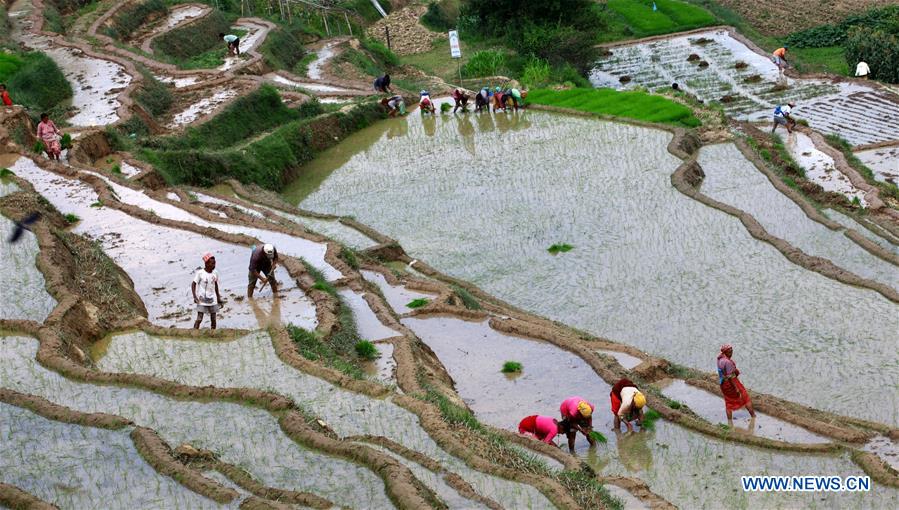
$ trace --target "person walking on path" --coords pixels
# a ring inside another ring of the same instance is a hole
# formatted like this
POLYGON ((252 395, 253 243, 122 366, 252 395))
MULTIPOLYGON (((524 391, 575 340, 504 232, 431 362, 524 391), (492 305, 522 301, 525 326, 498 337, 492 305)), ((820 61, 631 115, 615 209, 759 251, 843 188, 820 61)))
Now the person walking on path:
POLYGON ((637 388, 635 384, 626 378, 622 378, 613 386, 610 393, 611 409, 614 416, 614 429, 618 431, 622 422, 626 423, 625 424, 629 433, 634 431, 631 421, 636 421, 638 425, 642 426, 643 414, 643 409, 646 403, 645 395, 637 388))
POLYGON ((37 138, 41 140, 50 159, 59 160, 61 154, 60 131, 52 120, 50 120, 47 113, 40 114, 40 121, 37 128, 37 138))
POLYGON ((391 82, 390 74, 386 74, 375 79, 374 84, 374 89, 379 92, 384 93, 388 93, 393 94, 390 88, 391 82))
POLYGON ((780 73, 783 74, 784 70, 787 66, 786 55, 788 49, 787 45, 774 51, 772 55, 772 60, 778 68, 780 73))
POLYGON ((863 79, 867 79, 870 73, 870 69, 867 63, 863 61, 859 61, 857 65, 855 73, 855 76, 863 79))
POLYGON ((563 401, 560 407, 560 411, 562 418, 561 423, 568 440, 569 451, 574 454, 574 446, 577 432, 581 432, 587 439, 592 448, 597 444, 591 436, 592 429, 592 415, 595 409, 594 405, 583 398, 578 396, 573 396, 563 401))
POLYGON ((733 346, 730 344, 723 344, 720 349, 720 353, 717 358, 717 370, 720 386, 725 402, 726 415, 729 422, 732 421, 732 412, 745 406, 751 417, 755 419, 755 412, 748 392, 740 381, 738 377, 740 373, 732 359, 733 351, 733 346))
POLYGON ((228 34, 220 33, 219 36, 226 42, 229 56, 239 56, 240 54, 239 43, 240 45, 240 40, 238 36, 232 34, 228 34))
POLYGON ((13 106, 13 102, 8 92, 5 84, 0 84, 0 98, 5 106, 13 106))
POLYGON ((197 306, 198 315, 193 327, 198 330, 202 322, 204 313, 209 313, 211 324, 211 329, 217 329, 216 315, 222 302, 218 284, 219 278, 218 274, 215 270, 216 262, 215 258, 212 254, 207 252, 203 256, 204 268, 197 271, 192 283, 191 288, 194 302, 197 306))
POLYGON ((786 106, 778 105, 775 108, 773 116, 774 124, 770 133, 774 133, 779 125, 784 125, 790 134, 797 123, 791 116, 792 109, 796 105, 790 101, 786 106))
POLYGON ((558 446, 553 439, 564 432, 564 426, 557 420, 548 416, 533 415, 523 418, 519 424, 518 429, 520 434, 532 437, 547 444, 558 446))
POLYGON ((274 272, 279 261, 277 250, 272 244, 266 244, 261 247, 254 247, 250 258, 248 279, 247 298, 253 298, 254 293, 257 281, 262 281, 262 288, 267 284, 270 285, 274 297, 277 297, 278 288, 278 284, 274 277, 274 272))

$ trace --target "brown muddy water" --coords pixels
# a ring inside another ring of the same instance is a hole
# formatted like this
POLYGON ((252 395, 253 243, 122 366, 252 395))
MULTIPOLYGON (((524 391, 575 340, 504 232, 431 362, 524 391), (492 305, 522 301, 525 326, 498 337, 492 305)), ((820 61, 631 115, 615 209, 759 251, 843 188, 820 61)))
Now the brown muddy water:
MULTIPOLYGON (((305 328, 314 328, 317 322, 313 303, 281 267, 275 273, 282 285, 279 289, 280 299, 273 299, 270 287, 257 294, 257 300, 245 299, 250 247, 226 243, 191 232, 142 221, 117 210, 99 204, 96 192, 86 184, 42 170, 27 158, 20 158, 12 168, 17 175, 27 180, 63 214, 72 213, 81 218, 72 231, 100 241, 105 251, 131 278, 149 313, 149 320, 156 325, 190 327, 196 316, 191 291, 191 283, 196 272, 201 269, 203 252, 210 252, 216 257, 220 283, 220 293, 226 302, 218 314, 218 327, 247 328, 265 327, 269 324, 290 322, 305 328)), ((117 195, 125 202, 132 192, 148 200, 141 203, 161 216, 167 212, 163 204, 153 201, 141 193, 119 186, 117 195)), ((203 327, 208 327, 210 318, 204 317, 203 327)), ((173 207, 174 211, 187 215, 184 211, 173 207)))
POLYGON ((107 508, 222 508, 219 504, 191 491, 171 478, 157 473, 138 453, 129 436, 130 430, 113 431, 67 424, 46 419, 27 410, 0 402, 0 482, 13 485, 61 508, 96 508, 100 503, 107 508))
POLYGON ((438 446, 420 425, 417 416, 392 403, 389 399, 374 399, 348 391, 286 365, 277 357, 270 337, 265 333, 255 333, 229 342, 211 342, 158 338, 140 333, 113 336, 104 356, 96 361, 100 370, 146 374, 190 385, 202 386, 211 385, 222 388, 244 387, 272 391, 289 398, 324 421, 338 436, 345 437, 368 434, 383 436, 430 457, 468 481, 479 493, 515 508, 550 508, 552 504, 534 487, 502 479, 473 470, 438 446))
MULTIPOLYGON (((423 119, 417 115, 389 120, 356 133, 306 168, 319 184, 298 183, 288 189, 288 196, 307 210, 350 215, 398 240, 410 254, 453 276, 469 280, 495 296, 536 313, 701 370, 713 371, 720 343, 736 344, 736 358, 748 387, 824 409, 899 425, 899 355, 896 348, 899 307, 875 292, 845 285, 792 264, 770 245, 751 238, 739 220, 684 196, 670 185, 670 175, 681 162, 666 151, 670 133, 634 126, 537 112, 519 114, 447 116, 423 119), (570 243, 574 250, 553 256, 546 251, 553 243, 570 243)), ((834 239, 815 240, 836 253, 843 248, 826 245, 834 239)))
MULTIPOLYGON (((819 494, 778 494, 744 493, 740 487, 740 475, 792 473, 863 475, 846 455, 802 455, 744 446, 713 439, 662 420, 657 421, 654 430, 630 434, 614 432, 609 400, 610 387, 581 359, 548 343, 504 334, 491 329, 486 322, 470 322, 455 318, 438 316, 426 318, 407 318, 402 321, 436 353, 453 378, 458 392, 482 421, 516 432, 519 419, 531 414, 558 416, 561 401, 573 395, 583 396, 595 404, 594 427, 609 440, 592 450, 582 436, 578 438, 576 454, 606 475, 632 475, 645 480, 653 490, 681 508, 885 508, 899 503, 899 490, 878 486, 868 494, 840 494, 823 497, 819 494), (521 361, 524 370, 519 377, 508 377, 500 372, 503 361, 521 361)), ((809 443, 827 441, 812 433, 770 417, 759 416, 756 434, 809 443)), ((713 421, 726 421, 722 400, 675 393, 694 410, 713 421)), ((566 442, 560 435, 556 441, 566 442)))
MULTIPOLYGON (((215 452, 223 461, 240 466, 262 483, 277 488, 310 492, 329 499, 338 505, 351 507, 392 508, 381 479, 364 467, 302 447, 283 434, 275 417, 265 411, 232 403, 210 402, 204 403, 168 398, 149 391, 123 387, 88 384, 73 381, 43 367, 35 360, 38 344, 37 340, 24 337, 0 337, 0 352, 4 352, 4 361, 0 366, 0 387, 40 396, 58 404, 83 412, 103 412, 118 415, 134 421, 136 425, 152 428, 169 444, 175 446, 184 443, 215 452)), ((85 462, 84 451, 59 467, 85 462)), ((156 508, 172 508, 172 502, 160 502, 156 508)), ((190 364, 204 364, 202 359, 193 359, 190 364)), ((226 372, 235 370, 232 359, 226 372)), ((111 475, 104 483, 115 483, 111 475)), ((132 487, 130 491, 139 491, 140 487, 132 487)))

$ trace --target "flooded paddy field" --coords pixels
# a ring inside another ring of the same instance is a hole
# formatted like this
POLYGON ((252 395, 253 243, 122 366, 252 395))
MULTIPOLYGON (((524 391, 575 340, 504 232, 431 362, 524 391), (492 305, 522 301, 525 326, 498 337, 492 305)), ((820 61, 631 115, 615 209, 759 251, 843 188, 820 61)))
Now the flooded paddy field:
POLYGON ((0 402, 0 482, 13 485, 61 508, 95 508, 100 502, 109 508, 222 508, 219 504, 189 490, 172 479, 156 472, 138 453, 129 436, 129 430, 113 431, 52 421, 21 408, 0 402))
POLYGON ((0 258, 3 262, 0 266, 0 313, 0 319, 19 319, 43 322, 57 304, 56 300, 47 292, 44 276, 38 269, 36 265, 39 249, 37 238, 27 229, 16 244, 10 244, 6 242, 15 230, 15 223, 4 216, 0 215, 0 258))
MULTIPOLYGON (((104 386, 71 381, 36 363, 37 340, 23 337, 1 337, 0 341, 5 357, 0 370, 0 386, 24 393, 36 395, 78 411, 110 413, 132 420, 138 425, 154 429, 170 445, 188 444, 215 452, 221 460, 241 467, 262 483, 277 488, 311 492, 341 505, 391 509, 381 478, 364 467, 304 448, 284 435, 275 417, 263 410, 230 403, 185 401, 161 396, 149 391, 113 386, 104 386)), ((116 343, 110 349, 109 358, 114 360, 116 343)))
POLYGON ((460 277, 519 307, 704 371, 712 370, 720 343, 735 343, 745 385, 755 390, 792 399, 802 387, 802 404, 893 424, 899 423, 899 401, 868 396, 864 388, 888 388, 899 376, 895 340, 899 319, 899 307, 873 291, 847 286, 793 264, 771 246, 752 238, 737 219, 703 205, 671 188, 670 175, 681 162, 666 151, 670 133, 620 124, 534 112, 507 115, 393 119, 359 132, 307 167, 320 185, 312 189, 305 183, 287 194, 304 209, 353 217, 400 241, 411 257, 420 259, 453 276, 460 277), (572 251, 553 256, 546 251, 553 243, 571 243, 572 251), (497 140, 477 144, 475 135, 485 131, 497 140), (806 369, 794 370, 797 361, 806 369))
MULTIPOLYGON (((592 424, 609 441, 592 450, 581 435, 576 444, 577 455, 603 475, 637 476, 647 482, 653 490, 681 508, 824 508, 855 506, 877 508, 899 502, 899 490, 878 486, 869 494, 843 494, 822 500, 816 495, 741 493, 729 489, 739 487, 740 476, 749 474, 818 473, 838 473, 842 476, 863 474, 845 455, 802 455, 744 446, 717 440, 662 420, 657 422, 653 430, 644 430, 631 434, 614 431, 613 415, 609 411, 609 386, 579 357, 546 343, 493 331, 486 322, 471 322, 455 318, 438 316, 425 318, 407 318, 402 321, 436 353, 455 381, 457 390, 481 421, 510 430, 517 430, 517 421, 530 413, 559 417, 559 402, 572 395, 582 396, 597 405, 592 424), (520 361, 524 367, 520 375, 508 375, 500 372, 503 361, 520 361), (716 486, 727 487, 726 491, 710 490, 716 486)), ((726 422, 721 397, 675 382, 664 389, 665 394, 683 403, 713 423, 726 422)), ((752 431, 741 432, 800 443, 821 443, 829 440, 777 419, 759 414, 752 431)), ((735 434, 745 427, 738 412, 734 422, 735 434)), ((565 444, 565 436, 557 436, 556 441, 565 444)))
POLYGON ((339 388, 325 381, 293 369, 279 359, 267 334, 256 333, 228 342, 211 342, 161 339, 139 334, 114 336, 103 358, 97 360, 99 368, 105 371, 148 374, 189 385, 213 385, 220 388, 243 387, 270 390, 287 397, 323 420, 342 438, 368 434, 386 437, 410 449, 424 454, 440 463, 449 471, 458 474, 483 495, 517 508, 545 508, 551 506, 548 500, 533 487, 484 474, 469 468, 465 463, 449 454, 436 444, 419 424, 418 417, 387 400, 374 399, 339 388))
POLYGON ((838 134, 855 146, 899 139, 899 125, 893 120, 899 116, 899 103, 886 92, 870 86, 819 79, 785 78, 787 87, 778 87, 779 75, 777 67, 768 57, 757 53, 723 29, 610 47, 611 55, 600 60, 591 74, 591 82, 598 87, 626 88, 643 87, 650 89, 669 88, 673 82, 702 101, 719 101, 729 115, 745 120, 770 121, 774 107, 791 101, 798 104, 793 112, 796 117, 807 119, 812 127, 822 132, 838 134))

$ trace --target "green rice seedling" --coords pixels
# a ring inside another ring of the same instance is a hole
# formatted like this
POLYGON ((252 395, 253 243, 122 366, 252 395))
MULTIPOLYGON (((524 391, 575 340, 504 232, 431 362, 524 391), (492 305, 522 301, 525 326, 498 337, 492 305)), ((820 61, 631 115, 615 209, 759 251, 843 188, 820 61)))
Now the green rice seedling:
POLYGON ((589 435, 592 439, 598 443, 607 443, 607 438, 601 433, 597 431, 593 430, 594 431, 590 431, 589 435))
POLYGON ((565 243, 556 243, 549 247, 547 251, 552 254, 555 255, 559 253, 562 253, 570 251, 573 249, 573 246, 565 243))
POLYGON ((666 398, 665 400, 669 407, 673 409, 680 409, 684 407, 684 404, 683 404, 678 401, 672 399, 668 399, 666 398))
POLYGON ((418 298, 409 302, 406 306, 413 309, 420 308, 428 304, 430 300, 425 298, 418 298))
POLYGON ((45 150, 45 146, 42 141, 36 141, 32 149, 34 153, 39 154, 43 153, 45 150))
POLYGON ((371 341, 365 340, 361 340, 355 344, 354 348, 357 355, 362 358, 368 360, 373 360, 378 358, 380 354, 376 346, 371 341))
POLYGON ((339 255, 352 269, 358 270, 360 266, 355 251, 345 246, 341 246, 341 251, 339 255))
POLYGON ((121 168, 122 167, 118 164, 115 164, 111 169, 112 173, 116 174, 120 174, 122 173, 121 168))
POLYGON ((81 220, 80 219, 77 215, 70 213, 64 215, 64 219, 65 219, 67 223, 72 224, 76 223, 81 220))
POLYGON ((854 196, 851 202, 853 206, 857 207, 861 207, 862 205, 860 200, 858 196, 854 196))
POLYGON ((99 208, 103 206, 103 204, 101 200, 97 200, 99 201, 96 201, 91 204, 90 203, 90 207, 95 208, 99 208))
POLYGON ((107 158, 106 161, 107 164, 110 164, 114 162, 114 159, 112 158, 107 158))
POLYGON ((522 372, 523 368, 522 363, 514 361, 506 361, 501 368, 501 372, 506 373, 518 373, 522 372))
POLYGON ((60 144, 62 149, 68 149, 72 147, 72 138, 70 134, 66 133, 61 137, 60 144))
POLYGON ((466 308, 472 310, 479 310, 482 308, 480 304, 474 296, 464 288, 454 285, 453 289, 455 293, 460 299, 466 308))
POLYGON ((11 170, 7 168, 2 168, 4 169, 0 169, 0 178, 4 178, 9 177, 14 175, 14 174, 11 170))
POLYGON ((449 112, 452 107, 449 103, 445 102, 441 104, 440 109, 441 113, 445 113, 449 112))
POLYGON ((654 430, 656 421, 661 418, 661 414, 652 409, 648 409, 644 414, 641 426, 643 430, 654 430))

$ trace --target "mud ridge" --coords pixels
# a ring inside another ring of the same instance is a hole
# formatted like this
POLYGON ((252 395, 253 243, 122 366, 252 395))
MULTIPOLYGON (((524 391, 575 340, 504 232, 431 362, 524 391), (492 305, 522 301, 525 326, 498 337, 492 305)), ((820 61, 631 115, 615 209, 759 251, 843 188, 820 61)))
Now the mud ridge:
POLYGON ((770 244, 789 260, 799 266, 839 282, 876 291, 889 300, 895 303, 899 303, 899 292, 885 284, 861 277, 837 266, 827 259, 815 256, 811 256, 782 239, 771 235, 752 215, 734 207, 716 200, 704 194, 691 184, 690 172, 693 167, 699 164, 692 158, 678 167, 671 176, 672 185, 683 194, 694 199, 703 204, 738 218, 752 237, 770 244))
POLYGON ((49 401, 41 397, 25 394, 5 388, 0 388, 0 401, 8 404, 26 409, 38 415, 50 420, 76 425, 112 430, 119 430, 133 424, 130 420, 117 416, 104 413, 85 413, 73 410, 49 401))
POLYGON ((40 499, 33 495, 14 486, 0 482, 0 505, 16 510, 59 510, 58 507, 40 499))
POLYGON ((602 483, 619 487, 627 491, 644 503, 652 510, 675 510, 678 508, 662 497, 654 493, 644 481, 635 478, 620 476, 597 477, 597 479, 602 483))
POLYGON ((857 464, 874 480, 882 484, 896 488, 899 488, 899 473, 876 455, 869 452, 853 451, 851 457, 853 461, 857 464))
POLYGON ((219 472, 241 488, 248 491, 262 500, 267 500, 273 502, 294 504, 321 510, 336 507, 333 503, 322 497, 309 493, 268 487, 253 479, 251 475, 239 467, 217 459, 208 463, 209 467, 219 472))

